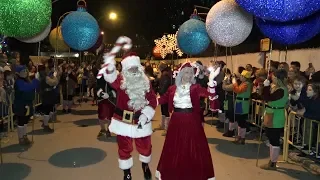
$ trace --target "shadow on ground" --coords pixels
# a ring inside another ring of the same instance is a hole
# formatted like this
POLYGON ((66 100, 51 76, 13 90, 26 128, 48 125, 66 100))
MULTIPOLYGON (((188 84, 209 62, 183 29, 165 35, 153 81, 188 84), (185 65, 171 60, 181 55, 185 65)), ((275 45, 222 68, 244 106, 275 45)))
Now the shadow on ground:
POLYGON ((28 133, 28 135, 44 135, 53 134, 50 132, 46 132, 42 129, 37 129, 35 130, 34 130, 28 133))
POLYGON ((71 114, 76 115, 93 115, 97 114, 97 110, 73 110, 71 114))
MULTIPOLYGON (((209 144, 212 144, 217 146, 215 148, 220 152, 230 156, 247 159, 255 159, 257 158, 258 144, 256 143, 248 143, 248 142, 244 145, 238 145, 233 143, 232 141, 234 141, 234 138, 230 138, 230 140, 219 139, 213 138, 207 138, 209 144)), ((262 144, 260 149, 259 158, 265 158, 269 157, 269 153, 268 148, 267 148, 262 144)))
POLYGON ((100 149, 88 147, 79 147, 81 148, 77 148, 69 149, 56 153, 49 158, 49 163, 55 166, 63 168, 78 168, 87 166, 95 164, 100 162, 103 161, 106 156, 106 152, 100 149))
POLYGON ((106 142, 117 143, 117 140, 115 136, 113 136, 108 138, 104 137, 101 137, 97 138, 98 140, 102 142, 106 142))
POLYGON ((0 165, 0 179, 3 180, 20 180, 24 179, 29 175, 31 171, 31 167, 25 164, 17 163, 4 163, 0 165))
POLYGON ((32 145, 28 146, 22 146, 18 144, 13 144, 8 146, 2 147, 2 153, 19 153, 27 151, 28 149, 32 147, 32 145))
MULTIPOLYGON (((297 170, 293 169, 283 168, 284 167, 282 167, 277 168, 277 171, 287 175, 293 178, 293 179, 302 180, 319 180, 319 178, 320 176, 315 175, 310 172, 297 170)), ((279 165, 281 166, 281 164, 279 165)))
POLYGON ((91 119, 83 119, 75 121, 73 121, 74 124, 80 127, 84 127, 93 126, 99 125, 97 124, 99 123, 97 119, 93 118, 89 118, 91 119))

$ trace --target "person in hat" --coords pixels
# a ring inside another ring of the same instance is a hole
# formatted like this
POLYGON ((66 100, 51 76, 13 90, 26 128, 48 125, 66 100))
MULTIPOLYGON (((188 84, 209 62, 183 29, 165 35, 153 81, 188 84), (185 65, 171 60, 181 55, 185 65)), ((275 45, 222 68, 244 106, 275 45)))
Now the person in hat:
POLYGON ((98 110, 98 117, 101 130, 100 131, 97 137, 100 138, 104 136, 108 138, 112 136, 108 128, 106 130, 106 125, 108 126, 114 113, 115 106, 116 102, 116 91, 103 79, 105 78, 99 78, 101 79, 97 79, 97 90, 98 110))
MULTIPOLYGON (((164 62, 161 62, 159 66, 159 70, 161 71, 161 75, 159 79, 159 83, 158 92, 160 96, 165 94, 172 83, 172 73, 169 66, 164 62)), ((160 127, 155 130, 163 130, 165 131, 161 134, 164 136, 166 135, 170 119, 170 114, 168 110, 168 104, 162 104, 161 107, 161 122, 159 126, 160 127)))
POLYGON ((276 165, 280 152, 280 136, 283 130, 285 123, 286 117, 286 113, 285 108, 288 102, 289 93, 285 82, 287 77, 287 72, 284 70, 276 70, 272 75, 272 85, 269 79, 266 79, 263 84, 264 84, 263 93, 263 98, 267 103, 265 110, 264 119, 264 125, 266 128, 266 134, 269 140, 270 144, 269 149, 270 147, 270 159, 269 163, 261 166, 262 169, 269 170, 276 170, 276 165))
POLYGON ((156 178, 164 180, 214 180, 215 176, 210 151, 204 130, 202 126, 200 98, 209 96, 210 94, 207 90, 196 83, 195 77, 198 71, 197 68, 190 63, 186 63, 181 66, 177 75, 175 78, 175 85, 170 86, 167 92, 158 99, 160 105, 168 103, 169 108, 169 112, 173 112, 171 118, 162 152, 156 173, 156 178))
POLYGON ((221 113, 220 107, 220 103, 218 99, 219 95, 218 96, 217 88, 218 82, 216 80, 217 76, 220 74, 221 68, 217 63, 212 69, 209 76, 208 89, 209 93, 210 91, 210 95, 209 97, 210 101, 209 108, 211 112, 216 112, 221 113))
POLYGON ((50 119, 53 120, 54 116, 56 100, 56 90, 55 90, 59 82, 59 78, 58 73, 54 71, 54 62, 53 58, 52 58, 45 62, 45 66, 46 68, 41 70, 40 73, 40 81, 41 85, 40 86, 41 90, 40 90, 42 98, 42 113, 44 114, 42 127, 45 132, 54 132, 54 130, 50 128, 48 122, 49 124, 50 119))
POLYGON ((243 70, 239 78, 241 83, 239 85, 235 77, 234 76, 232 80, 233 88, 233 92, 236 93, 235 108, 235 119, 229 119, 229 128, 228 132, 223 135, 227 137, 232 137, 234 134, 234 130, 236 126, 235 122, 231 120, 233 120, 237 121, 238 125, 238 134, 234 143, 239 144, 245 144, 246 127, 246 121, 248 117, 250 106, 250 98, 252 90, 252 82, 250 81, 251 75, 250 71, 244 70, 243 70))
POLYGON ((17 118, 18 126, 18 131, 17 129, 19 141, 20 146, 21 145, 28 145, 32 142, 28 139, 27 134, 27 125, 30 119, 30 114, 33 110, 33 102, 35 98, 35 91, 39 85, 39 74, 36 74, 36 78, 31 81, 29 80, 28 75, 28 71, 26 67, 26 66, 19 65, 17 66, 16 67, 17 79, 15 82, 14 89, 15 87, 14 111, 17 118))
POLYGON ((131 169, 133 165, 133 160, 131 153, 133 150, 133 141, 135 141, 136 148, 139 153, 139 159, 142 163, 142 167, 145 179, 150 180, 152 177, 148 164, 151 160, 151 143, 152 125, 151 121, 155 113, 155 109, 157 105, 157 97, 153 90, 149 80, 145 73, 139 57, 133 52, 126 53, 121 62, 122 67, 122 71, 119 75, 116 70, 115 56, 122 48, 128 50, 132 47, 131 39, 127 37, 119 37, 115 46, 104 58, 104 64, 100 71, 99 70, 98 78, 103 77, 117 93, 117 98, 115 110, 109 127, 109 131, 117 135, 119 162, 119 166, 124 172, 124 180, 132 180, 130 168, 131 169))

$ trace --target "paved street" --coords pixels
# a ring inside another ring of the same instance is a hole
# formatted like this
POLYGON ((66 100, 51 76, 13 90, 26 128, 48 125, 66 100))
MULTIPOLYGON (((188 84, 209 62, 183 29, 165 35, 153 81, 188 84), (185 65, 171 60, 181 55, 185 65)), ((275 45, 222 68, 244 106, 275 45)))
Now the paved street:
MULTIPOLYGON (((97 140, 96 136, 99 131, 97 120, 96 108, 88 104, 82 104, 82 106, 77 108, 72 114, 62 115, 58 115, 58 123, 55 124, 55 134, 44 134, 41 129, 39 119, 35 124, 34 139, 35 143, 28 149, 22 149, 17 143, 17 139, 16 132, 10 134, 10 141, 6 143, 2 144, 3 158, 4 163, 0 168, 0 180, 21 180, 21 179, 34 180, 121 180, 123 175, 122 171, 118 169, 117 145, 114 137, 109 140, 97 140)), ((319 178, 306 171, 298 165, 286 164, 279 164, 279 172, 268 172, 256 167, 256 163, 257 141, 249 140, 245 146, 238 146, 228 142, 234 139, 223 138, 221 133, 209 125, 205 125, 205 129, 210 147, 214 165, 217 180, 288 180, 292 179, 307 180, 319 180, 319 178)), ((153 158, 150 166, 154 174, 160 156, 164 140, 164 138, 159 131, 154 133, 152 137, 153 143, 153 158)), ((134 180, 142 180, 143 176, 140 162, 138 160, 138 154, 134 152, 134 162, 135 166, 132 169, 132 175, 134 180)), ((262 145, 259 164, 266 163, 268 160, 267 146, 262 145)), ((157 127, 160 119, 159 108, 152 126, 157 127)), ((31 124, 29 129, 31 132, 31 124)))

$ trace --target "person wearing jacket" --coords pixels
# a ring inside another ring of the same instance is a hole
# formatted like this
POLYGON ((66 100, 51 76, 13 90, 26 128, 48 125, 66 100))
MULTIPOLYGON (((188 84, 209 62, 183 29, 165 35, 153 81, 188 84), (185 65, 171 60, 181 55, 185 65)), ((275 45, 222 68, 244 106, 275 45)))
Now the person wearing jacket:
MULTIPOLYGON (((161 96, 166 93, 172 82, 171 70, 170 69, 166 63, 161 62, 159 66, 159 70, 161 71, 161 75, 159 81, 159 85, 158 92, 160 96, 161 96)), ((168 104, 162 104, 161 107, 161 122, 158 129, 157 127, 157 130, 163 130, 165 131, 161 134, 164 136, 166 135, 170 119, 170 115, 168 109, 168 104)))
POLYGON ((233 143, 240 144, 245 144, 245 140, 246 130, 247 126, 246 121, 248 117, 250 105, 250 98, 252 90, 252 84, 250 78, 251 78, 251 74, 248 70, 243 70, 240 76, 240 80, 241 82, 239 85, 234 77, 232 80, 233 88, 233 92, 237 94, 235 100, 235 117, 238 124, 238 135, 235 142, 233 143))
MULTIPOLYGON (((320 115, 319 111, 320 103, 320 84, 318 83, 311 83, 307 85, 306 93, 307 97, 302 103, 301 101, 301 109, 297 110, 297 114, 306 118, 310 121, 305 122, 306 128, 305 126, 304 142, 309 142, 310 138, 311 138, 311 144, 314 148, 316 146, 317 134, 317 126, 315 122, 311 127, 310 120, 315 120, 320 122, 320 115), (312 133, 310 137, 310 132, 312 128, 312 133)), ((309 146, 305 146, 304 145, 303 150, 309 150, 309 146)), ((320 157, 320 153, 316 155, 318 159, 320 157)), ((318 142, 318 146, 320 149, 320 142, 318 142)), ((310 154, 314 154, 317 152, 310 152, 310 154)), ((301 153, 300 156, 302 155, 301 153)))
POLYGON ((286 113, 285 109, 288 102, 288 91, 287 87, 285 83, 285 79, 287 78, 287 72, 284 70, 276 70, 272 75, 272 84, 270 84, 270 80, 266 79, 264 82, 263 94, 262 95, 267 104, 266 104, 264 116, 264 125, 266 128, 266 134, 269 140, 270 144, 269 149, 270 147, 270 158, 269 163, 261 166, 262 169, 267 170, 276 170, 277 168, 276 164, 280 153, 280 136, 285 124, 286 117, 286 113))
POLYGON ((53 59, 50 59, 46 64, 46 68, 40 72, 40 81, 41 85, 40 86, 41 90, 40 90, 42 98, 42 108, 43 114, 44 114, 42 127, 45 132, 54 132, 54 130, 50 128, 48 123, 49 123, 50 118, 52 120, 56 102, 56 90, 57 86, 59 83, 59 78, 58 73, 54 71, 54 64, 53 59))
POLYGON ((72 73, 72 71, 70 67, 68 67, 66 68, 64 73, 62 73, 60 80, 61 88, 62 86, 63 104, 63 113, 71 113, 71 111, 73 103, 73 99, 75 91, 74 90, 77 84, 77 80, 76 76, 72 73))
POLYGON ((33 102, 35 98, 35 91, 39 85, 39 76, 40 75, 36 74, 36 78, 30 81, 28 77, 28 71, 26 67, 21 65, 20 65, 16 67, 17 79, 15 83, 14 89, 15 87, 14 111, 17 118, 18 124, 18 128, 17 133, 18 131, 19 144, 22 145, 28 145, 32 142, 28 139, 27 134, 27 125, 30 119, 30 113, 33 112, 33 102))
POLYGON ((106 124, 109 125, 112 117, 114 113, 116 101, 116 93, 114 89, 106 82, 104 78, 99 78, 101 79, 97 79, 97 85, 98 115, 99 123, 101 128, 100 132, 98 134, 97 138, 104 136, 108 138, 112 136, 108 128, 106 130, 106 124))

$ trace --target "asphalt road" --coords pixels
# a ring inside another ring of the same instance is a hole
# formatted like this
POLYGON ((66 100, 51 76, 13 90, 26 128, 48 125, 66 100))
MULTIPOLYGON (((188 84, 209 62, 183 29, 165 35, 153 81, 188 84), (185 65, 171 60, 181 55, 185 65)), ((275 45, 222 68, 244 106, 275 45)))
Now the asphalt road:
MULTIPOLYGON (((58 123, 55 124, 55 133, 51 134, 47 134, 43 133, 40 127, 41 124, 38 119, 35 124, 34 139, 34 145, 27 149, 24 149, 17 145, 17 139, 16 132, 9 134, 9 141, 4 139, 5 143, 2 143, 3 163, 0 167, 0 179, 3 180, 73 180, 121 180, 123 175, 122 171, 118 168, 117 145, 115 138, 98 140, 96 137, 99 130, 96 107, 86 104, 82 104, 82 106, 77 108, 72 114, 62 115, 58 115, 58 123)), ((279 171, 265 171, 256 167, 256 154, 258 145, 256 140, 248 140, 246 146, 239 146, 231 143, 232 139, 224 138, 219 131, 207 124, 204 126, 210 147, 217 180, 270 180, 274 179, 281 180, 289 180, 293 179, 306 180, 319 180, 319 177, 315 176, 308 172, 298 165, 279 163, 279 171)), ((153 147, 153 157, 150 166, 154 174, 160 155, 165 137, 161 136, 161 132, 157 131, 152 135, 153 147)), ((143 175, 140 162, 138 160, 138 155, 135 151, 133 154, 135 164, 132 170, 133 179, 138 180, 143 180, 143 175)), ((259 165, 268 162, 268 148, 263 144, 260 156, 259 165)), ((153 122, 154 127, 158 126, 160 118, 159 108, 153 122)), ((28 129, 31 133, 31 124, 28 129)))

